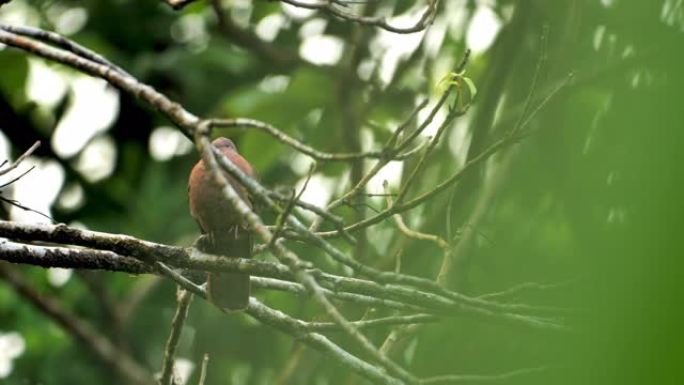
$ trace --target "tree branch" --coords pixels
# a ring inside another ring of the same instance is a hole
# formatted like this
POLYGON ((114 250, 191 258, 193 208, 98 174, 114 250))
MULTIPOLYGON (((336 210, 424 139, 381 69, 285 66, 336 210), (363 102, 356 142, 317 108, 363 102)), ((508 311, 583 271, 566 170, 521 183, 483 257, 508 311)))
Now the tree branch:
POLYGON ((222 8, 220 0, 209 0, 210 4, 216 16, 218 27, 222 36, 232 43, 237 45, 252 52, 265 62, 274 63, 274 67, 281 69, 289 69, 296 65, 313 65, 308 62, 300 59, 297 54, 269 43, 261 39, 248 29, 243 29, 234 22, 230 16, 226 14, 222 8))
MULTIPOLYGON (((64 267, 98 269, 129 272, 133 274, 154 273, 158 271, 157 261, 177 267, 203 271, 234 272, 277 279, 281 282, 257 280, 253 281, 265 288, 275 288, 303 295, 307 293, 302 286, 290 281, 295 280, 295 274, 285 265, 249 259, 227 258, 203 253, 193 248, 188 249, 153 243, 123 235, 103 233, 72 228, 64 225, 49 225, 41 224, 31 225, 0 221, 0 236, 22 241, 38 241, 92 247, 100 250, 70 249, 5 243, 0 249, 0 258, 14 263, 27 263, 45 267, 64 267)), ((321 288, 325 294, 338 299, 366 305, 383 306, 395 309, 416 312, 426 311, 444 315, 468 315, 492 321, 509 323, 534 329, 564 331, 566 327, 558 324, 518 313, 564 314, 566 309, 542 308, 519 304, 500 304, 470 297, 460 294, 454 299, 397 285, 384 285, 374 281, 333 275, 315 269, 310 271, 325 287, 321 288)))
POLYGON ((388 375, 384 372, 360 359, 352 355, 335 344, 323 335, 309 331, 306 328, 302 323, 277 310, 269 308, 254 298, 250 298, 249 306, 246 311, 247 313, 261 322, 293 336, 296 339, 315 349, 323 352, 335 357, 337 361, 349 369, 378 384, 399 385, 404 383, 388 375))
POLYGON ((419 32, 425 29, 433 22, 436 12, 439 0, 427 0, 427 5, 425 10, 418 21, 412 26, 404 28, 392 26, 387 21, 385 17, 378 17, 358 15, 344 10, 343 7, 350 1, 346 0, 322 0, 313 3, 296 0, 280 0, 281 2, 302 8, 320 11, 341 19, 365 25, 374 26, 394 33, 407 34, 419 32))
POLYGON ((189 308, 192 298, 192 294, 184 289, 178 288, 177 293, 177 309, 172 321, 170 333, 166 344, 160 380, 160 385, 174 385, 173 372, 175 360, 175 353, 185 320, 187 316, 189 308))
POLYGON ((199 120, 196 116, 187 111, 179 104, 171 100, 151 87, 126 74, 121 72, 111 65, 99 63, 81 55, 64 50, 7 31, 10 26, 0 24, 0 43, 21 49, 47 59, 64 64, 96 77, 102 78, 121 90, 127 92, 144 101, 165 115, 187 135, 191 137, 199 120))
POLYGON ((8 161, 3 162, 0 166, 0 176, 4 175, 10 172, 20 165, 22 161, 32 154, 40 145, 40 141, 37 141, 27 150, 18 158, 11 164, 3 168, 8 161))
POLYGON ((501 374, 489 375, 453 375, 437 376, 421 380, 421 385, 464 384, 487 384, 506 383, 511 380, 535 374, 547 372, 550 369, 546 367, 539 367, 533 368, 520 369, 501 374))

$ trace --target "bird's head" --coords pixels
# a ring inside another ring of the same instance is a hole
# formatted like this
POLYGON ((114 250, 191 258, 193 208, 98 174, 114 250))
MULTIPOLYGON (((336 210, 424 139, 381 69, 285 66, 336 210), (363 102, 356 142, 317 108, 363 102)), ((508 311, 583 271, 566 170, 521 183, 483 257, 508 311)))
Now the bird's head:
POLYGON ((230 149, 237 152, 237 148, 233 141, 227 138, 223 137, 220 137, 212 141, 212 145, 216 148, 220 150, 226 149, 230 149))

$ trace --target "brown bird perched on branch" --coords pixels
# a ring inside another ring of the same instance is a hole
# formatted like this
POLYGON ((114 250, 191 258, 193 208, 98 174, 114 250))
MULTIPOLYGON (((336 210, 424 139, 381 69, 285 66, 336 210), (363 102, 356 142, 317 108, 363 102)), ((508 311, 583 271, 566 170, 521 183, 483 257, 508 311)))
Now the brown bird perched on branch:
MULTIPOLYGON (((220 187, 206 166, 202 159, 193 168, 189 177, 188 192, 190 212, 199 225, 203 235, 197 243, 197 248, 204 252, 229 257, 250 258, 252 253, 252 236, 244 220, 223 195, 220 187)), ((249 300, 250 286, 250 278, 247 274, 233 273, 210 273, 207 279, 209 299, 219 307, 229 310, 241 310, 246 308, 249 300)), ((243 172, 250 177, 255 177, 251 166, 237 151, 235 144, 229 139, 221 137, 214 140, 212 144, 243 172)), ((251 207, 247 190, 235 179, 224 172, 224 175, 240 197, 244 201, 251 207)))

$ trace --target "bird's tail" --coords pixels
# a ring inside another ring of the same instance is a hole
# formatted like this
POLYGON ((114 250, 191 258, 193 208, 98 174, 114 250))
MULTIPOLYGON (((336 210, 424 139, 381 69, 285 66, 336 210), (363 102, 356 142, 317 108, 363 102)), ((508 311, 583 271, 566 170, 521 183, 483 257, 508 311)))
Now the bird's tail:
POLYGON ((233 311, 243 310, 247 308, 250 294, 250 276, 245 274, 237 273, 210 273, 208 277, 208 289, 209 299, 218 306, 226 310, 233 311))
MULTIPOLYGON (((208 281, 207 289, 210 301, 222 308, 226 310, 233 311, 244 310, 248 305, 250 293, 250 275, 239 273, 209 273, 207 283, 208 281)), ((215 254, 232 257, 246 258, 250 258, 252 253, 252 243, 251 234, 243 229, 240 229, 233 234, 218 236, 214 236, 210 252, 215 254)))

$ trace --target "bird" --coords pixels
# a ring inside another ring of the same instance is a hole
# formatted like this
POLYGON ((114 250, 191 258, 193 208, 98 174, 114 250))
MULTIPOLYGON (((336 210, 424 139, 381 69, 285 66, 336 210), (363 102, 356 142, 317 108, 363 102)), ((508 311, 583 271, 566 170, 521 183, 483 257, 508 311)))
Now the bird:
MULTIPOLYGON (((191 170, 188 183, 188 197, 190 213, 198 224, 203 235, 195 244, 199 250, 207 253, 229 257, 250 258, 252 253, 252 235, 248 225, 228 200, 224 198, 221 187, 213 176, 203 160, 199 160, 191 170)), ((208 299, 217 306, 228 311, 244 310, 248 306, 250 291, 250 276, 242 273, 213 273, 208 273, 207 282, 208 299)), ((255 174, 250 163, 239 154, 236 145, 229 138, 221 137, 212 141, 212 145, 245 174, 254 178, 255 174)), ((224 172, 225 177, 241 199, 251 208, 252 204, 247 189, 231 176, 224 172)))

